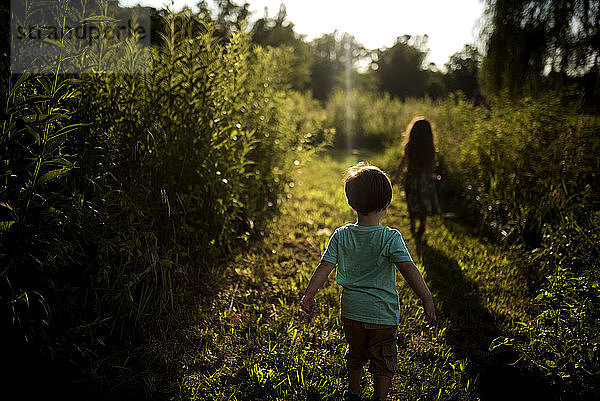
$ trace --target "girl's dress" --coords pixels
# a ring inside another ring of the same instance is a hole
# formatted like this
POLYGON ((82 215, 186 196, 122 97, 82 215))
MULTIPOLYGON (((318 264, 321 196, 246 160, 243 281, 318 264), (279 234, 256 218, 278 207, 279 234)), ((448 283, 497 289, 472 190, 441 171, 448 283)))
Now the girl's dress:
POLYGON ((431 175, 431 172, 408 165, 405 184, 405 190, 408 208, 410 216, 418 218, 422 218, 436 214, 441 212, 435 186, 435 183, 431 175))

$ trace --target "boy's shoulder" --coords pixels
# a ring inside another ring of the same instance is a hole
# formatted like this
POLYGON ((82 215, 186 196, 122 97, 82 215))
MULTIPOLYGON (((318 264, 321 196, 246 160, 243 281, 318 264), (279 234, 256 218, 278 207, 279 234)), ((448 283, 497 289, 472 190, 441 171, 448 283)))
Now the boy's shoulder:
POLYGON ((401 232, 397 229, 392 227, 379 225, 377 226, 359 226, 355 224, 350 223, 339 227, 335 229, 333 234, 340 234, 346 231, 350 230, 350 231, 354 230, 375 231, 383 231, 386 236, 393 237, 398 236, 402 237, 401 232))
POLYGON ((337 227, 334 231, 342 231, 350 229, 355 226, 357 225, 355 224, 349 223, 342 226, 337 227))
POLYGON ((386 226, 384 226, 384 229, 386 229, 386 231, 394 235, 398 235, 402 236, 401 232, 397 229, 392 227, 386 226))
POLYGON ((392 227, 384 226, 385 233, 385 237, 389 240, 397 240, 399 237, 402 241, 403 239, 401 232, 397 229, 392 227))

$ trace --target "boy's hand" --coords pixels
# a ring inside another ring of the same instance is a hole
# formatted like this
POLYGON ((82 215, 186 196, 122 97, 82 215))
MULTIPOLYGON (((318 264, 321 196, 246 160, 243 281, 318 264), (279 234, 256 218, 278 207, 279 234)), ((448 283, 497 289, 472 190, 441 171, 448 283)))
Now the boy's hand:
POLYGON ((302 298, 300 302, 300 304, 304 312, 308 314, 313 313, 316 309, 317 304, 314 298, 314 295, 310 294, 305 294, 302 298))
POLYGON ((427 322, 427 323, 433 324, 436 320, 435 308, 433 302, 434 301, 428 301, 424 303, 425 318, 427 322))
POLYGON ((316 303, 314 297, 315 294, 318 290, 323 284, 326 280, 328 276, 335 267, 335 264, 324 260, 321 260, 310 280, 307 288, 300 302, 303 311, 309 314, 316 310, 316 303))

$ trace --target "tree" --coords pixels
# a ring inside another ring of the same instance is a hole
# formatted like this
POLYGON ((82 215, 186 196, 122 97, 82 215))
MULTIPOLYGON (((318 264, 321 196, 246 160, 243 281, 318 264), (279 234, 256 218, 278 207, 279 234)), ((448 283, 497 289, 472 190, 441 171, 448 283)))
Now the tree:
POLYGON ((216 8, 216 12, 213 11, 206 0, 202 0, 197 3, 198 13, 201 18, 206 21, 214 21, 216 24, 215 35, 224 41, 228 41, 231 36, 232 31, 241 29, 243 21, 246 21, 250 13, 249 8, 250 4, 246 2, 242 5, 240 5, 231 0, 212 0, 216 8))
POLYGON ((389 93, 394 97, 398 97, 403 100, 408 97, 423 97, 427 75, 423 69, 422 65, 428 51, 425 47, 428 38, 427 35, 412 37, 409 35, 398 37, 393 47, 386 49, 379 49, 377 52, 376 69, 380 79, 381 88, 389 93))
POLYGON ((294 59, 292 62, 292 74, 290 81, 292 88, 300 90, 305 90, 309 88, 310 84, 310 76, 312 60, 309 45, 304 41, 302 36, 297 34, 294 30, 294 24, 286 20, 287 15, 285 6, 282 4, 276 18, 269 18, 267 14, 262 18, 257 20, 252 29, 252 40, 255 44, 274 47, 287 46, 293 48, 294 52, 294 59))
POLYGON ((478 76, 481 60, 481 56, 477 48, 467 43, 462 50, 451 55, 448 62, 445 65, 447 71, 445 77, 446 88, 451 92, 459 90, 463 92, 470 99, 478 101, 481 97, 478 81, 478 76))
POLYGON ((425 76, 425 81, 424 94, 433 99, 440 99, 447 94, 447 89, 446 85, 445 80, 446 75, 439 71, 435 63, 430 63, 427 69, 424 70, 425 76))
POLYGON ((600 59, 600 3, 596 0, 486 0, 487 4, 486 14, 488 19, 488 26, 484 35, 487 39, 487 50, 481 66, 480 82, 483 90, 487 95, 494 95, 505 89, 514 96, 539 93, 548 77, 555 79, 564 76, 582 75, 592 70, 597 71, 600 59))
POLYGON ((341 33, 336 30, 332 33, 328 34, 324 34, 320 37, 313 40, 310 44, 310 49, 312 54, 313 60, 311 71, 311 88, 313 92, 313 97, 322 101, 327 100, 334 87, 344 82, 344 78, 340 76, 349 68, 353 70, 356 62, 361 58, 366 56, 367 51, 362 44, 358 43, 354 37, 347 33, 341 33))

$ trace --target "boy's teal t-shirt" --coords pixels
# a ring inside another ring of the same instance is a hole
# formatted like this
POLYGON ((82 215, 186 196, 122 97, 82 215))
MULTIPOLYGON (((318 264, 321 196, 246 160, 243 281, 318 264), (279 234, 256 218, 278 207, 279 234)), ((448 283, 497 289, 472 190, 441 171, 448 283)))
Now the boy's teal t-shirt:
POLYGON ((337 265, 336 281, 343 287, 341 299, 342 316, 350 319, 368 323, 391 325, 399 325, 399 311, 398 294, 396 288, 396 270, 394 262, 413 261, 398 230, 379 225, 375 226, 362 226, 355 224, 348 224, 335 230, 322 257, 326 261, 337 265))

